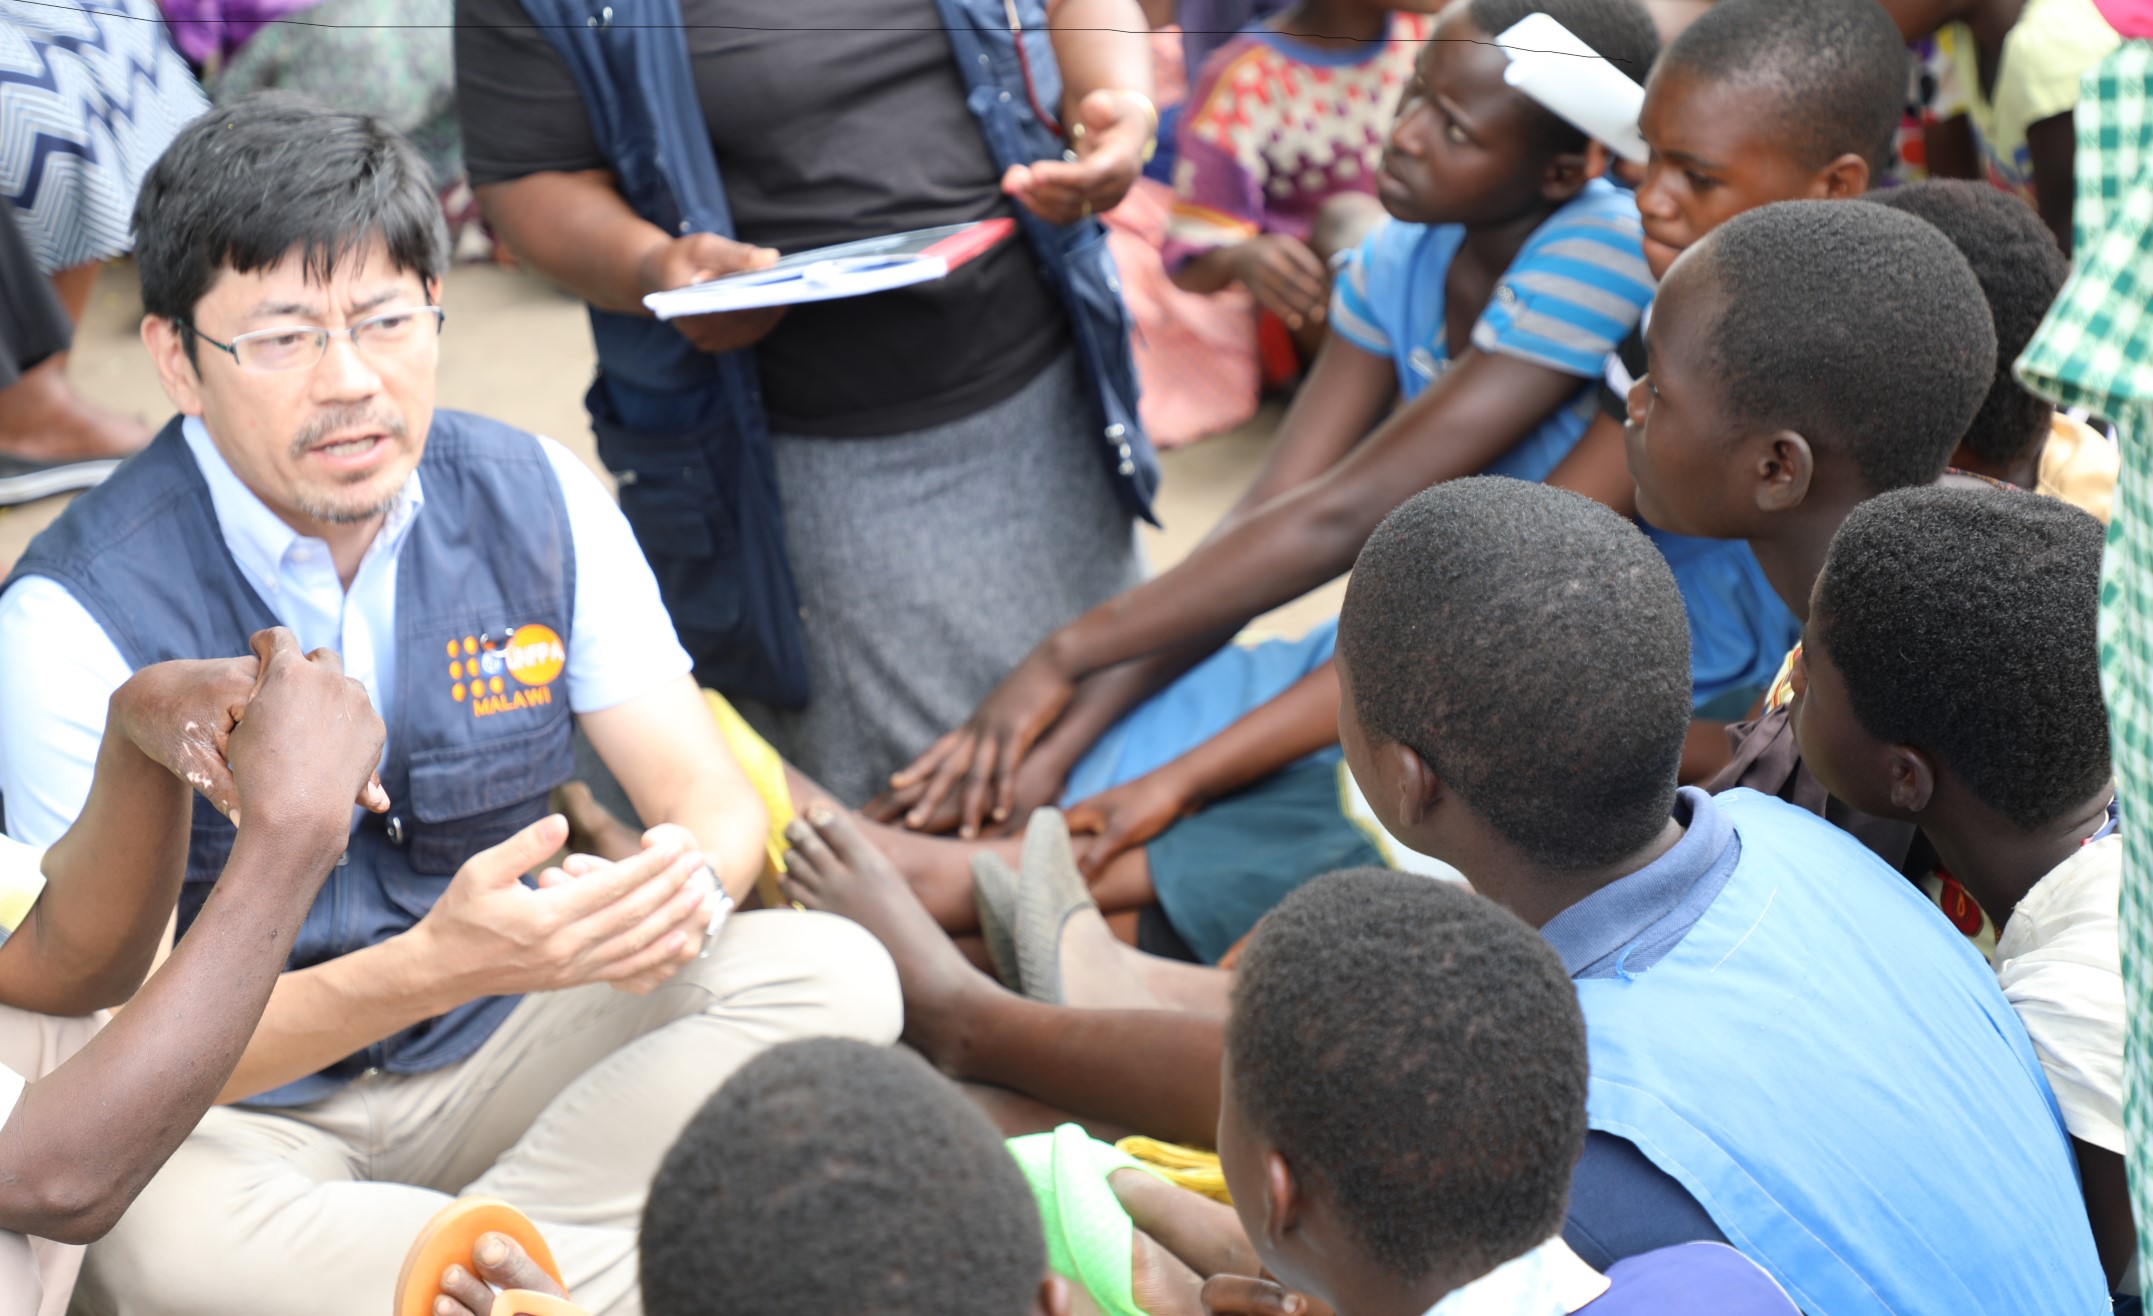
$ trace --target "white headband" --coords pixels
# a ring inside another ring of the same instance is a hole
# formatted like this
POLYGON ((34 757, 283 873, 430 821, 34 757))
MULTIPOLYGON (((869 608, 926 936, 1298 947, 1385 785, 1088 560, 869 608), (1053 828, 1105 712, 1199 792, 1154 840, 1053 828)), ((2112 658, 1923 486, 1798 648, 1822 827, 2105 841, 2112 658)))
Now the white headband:
POLYGON ((1510 60, 1504 80, 1555 114, 1633 163, 1644 164, 1650 154, 1636 127, 1644 98, 1643 88, 1549 14, 1535 11, 1502 33, 1496 40, 1510 60))

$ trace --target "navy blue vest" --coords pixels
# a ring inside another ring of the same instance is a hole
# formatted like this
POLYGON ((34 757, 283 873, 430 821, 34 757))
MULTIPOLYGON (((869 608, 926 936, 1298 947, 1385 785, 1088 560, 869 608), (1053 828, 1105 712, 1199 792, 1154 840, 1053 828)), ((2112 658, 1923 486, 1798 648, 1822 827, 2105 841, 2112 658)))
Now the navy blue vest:
MULTIPOLYGON (((787 565, 759 379, 752 349, 709 356, 661 321, 591 309, 601 373, 587 400, 603 461, 621 478, 620 503, 656 573, 673 620, 704 684, 783 706, 801 706, 809 696, 797 598, 787 565)), ((732 236, 733 222, 697 94, 677 0, 522 0, 526 11, 560 52, 579 86, 597 143, 608 159, 622 194, 638 214, 670 233, 705 231, 732 236)), ((1061 298, 1094 406, 1098 453, 1130 510, 1150 520, 1159 466, 1139 420, 1130 321, 1103 227, 1095 218, 1057 227, 1018 207, 1016 213, 1049 287, 1061 298)), ((936 0, 976 118, 998 168, 1060 156, 1065 144, 1033 114, 1003 0, 936 0)), ((1048 35, 1044 0, 1017 0, 1036 94, 1042 106, 1059 103, 1062 88, 1048 35)))
MULTIPOLYGON (((297 935, 288 968, 307 968, 405 932, 428 912, 462 861, 545 815, 551 789, 572 773, 571 719, 561 672, 571 632, 575 563, 566 505, 548 460, 533 437, 492 420, 437 410, 419 469, 426 498, 400 550, 396 594, 397 693, 381 779, 393 803, 389 815, 358 814, 346 855, 332 872, 297 935)), ((246 654, 252 633, 279 624, 230 556, 200 471, 175 418, 154 441, 34 539, 6 583, 31 575, 51 577, 83 604, 134 668, 176 658, 218 658, 246 654)), ((514 1007, 517 997, 479 999, 397 1034, 315 1075, 254 1099, 257 1105, 295 1105, 319 1099, 370 1067, 409 1075, 468 1058, 514 1007)), ((183 936, 221 872, 234 838, 232 826, 199 796, 177 924, 183 936)))

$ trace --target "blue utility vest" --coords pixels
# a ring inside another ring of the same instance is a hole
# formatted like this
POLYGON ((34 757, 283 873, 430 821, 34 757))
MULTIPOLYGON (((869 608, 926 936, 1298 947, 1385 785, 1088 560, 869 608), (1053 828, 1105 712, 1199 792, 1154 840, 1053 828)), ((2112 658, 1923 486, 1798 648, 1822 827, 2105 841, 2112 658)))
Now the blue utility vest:
MULTIPOLYGON (((620 504, 657 576, 675 625, 703 684, 784 707, 802 707, 810 696, 798 598, 787 564, 768 429, 753 349, 706 355, 661 321, 590 308, 601 373, 586 398, 602 460, 620 479, 620 504)), ((639 215, 669 233, 735 232, 696 86, 677 0, 523 0, 523 8, 561 54, 579 87, 595 137, 624 197, 639 215)), ((1130 321, 1103 227, 1096 219, 1055 226, 1018 207, 1015 215, 1040 264, 1042 277, 1062 301, 1093 405, 1098 454, 1131 512, 1151 520, 1159 466, 1139 420, 1130 321)), ((1003 0, 936 0, 975 116, 998 168, 1061 156, 1065 144, 1033 112, 1003 0)), ((1048 35, 1044 0, 1017 0, 1034 94, 1045 107, 1058 104, 1063 90, 1048 35)))
MULTIPOLYGON (((386 940, 419 922, 464 860, 546 815, 550 790, 572 774, 571 717, 559 668, 538 645, 564 661, 571 634, 575 558, 566 505, 551 466, 533 437, 483 417, 437 410, 419 469, 426 498, 400 550, 396 588, 397 691, 381 778, 393 805, 386 817, 358 811, 346 854, 332 871, 297 934, 287 968, 302 969, 386 940)), ((152 443, 35 538, 6 583, 37 574, 58 581, 88 610, 134 669, 170 659, 244 656, 252 633, 280 624, 233 560, 218 523, 209 490, 175 418, 152 443)), ((317 1101, 370 1067, 408 1075, 456 1064, 477 1050, 519 999, 493 996, 467 1003, 250 1103, 277 1106, 317 1101)), ((184 936, 221 872, 236 835, 231 824, 198 795, 177 927, 184 936)))
POLYGON ((1590 1044, 1590 1126, 1626 1138, 1693 1195, 1733 1244, 1773 1275, 1808 1316, 1933 1313, 1937 1316, 2076 1316, 2110 1310, 2062 1119, 2025 1034, 1988 967, 1919 892, 1846 833, 1786 803, 1740 788, 1713 798, 1735 829, 1741 855, 1722 892, 1668 955, 1638 974, 1577 981, 1590 1044))

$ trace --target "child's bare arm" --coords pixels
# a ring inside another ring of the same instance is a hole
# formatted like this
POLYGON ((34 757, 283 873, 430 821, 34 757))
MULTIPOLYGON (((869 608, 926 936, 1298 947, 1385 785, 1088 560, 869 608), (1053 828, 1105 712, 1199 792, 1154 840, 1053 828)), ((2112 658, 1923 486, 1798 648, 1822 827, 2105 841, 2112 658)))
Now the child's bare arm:
MULTIPOLYGON (((972 835, 987 818, 1006 819, 1015 813, 1017 774, 1051 727, 1054 747, 1071 764, 1114 720, 1229 639, 1247 618, 1230 616, 1216 624, 1188 629, 1175 640, 1066 678, 1042 667, 1043 644, 985 701, 966 724, 945 735, 893 779, 893 798, 925 830, 944 830, 946 804, 955 806, 959 830, 972 835), (1039 691, 1016 699, 1014 687, 1044 676, 1054 678, 1039 691), (1086 719, 1080 734, 1064 737, 1062 723, 1086 719)), ((1230 534, 1257 508, 1335 468, 1391 408, 1398 392, 1392 363, 1334 337, 1325 347, 1282 424, 1273 456, 1252 486, 1204 541, 1207 546, 1230 534)))
POLYGON ((1622 423, 1604 414, 1597 415, 1568 456, 1551 472, 1545 482, 1554 487, 1568 489, 1599 501, 1617 512, 1634 519, 1636 515, 1636 489, 1628 466, 1622 423))
MULTIPOLYGON (((0 1228, 71 1243, 92 1241, 107 1231, 200 1119, 247 1043, 307 910, 347 840, 351 802, 365 787, 378 760, 384 732, 361 687, 345 678, 333 656, 302 657, 288 632, 280 632, 276 650, 258 649, 265 670, 227 747, 243 819, 229 861, 199 917, 168 962, 127 1009, 75 1056, 28 1086, 0 1129, 0 1228)), ((185 831, 172 832, 170 813, 187 804, 184 789, 156 803, 166 815, 157 839, 184 842, 185 831)), ((153 915, 161 929, 170 902, 153 915)), ((56 884, 77 875, 62 870, 56 884)))
POLYGON ((1217 735, 1156 770, 1073 806, 1068 815, 1071 831, 1097 834, 1079 861, 1087 877, 1097 877, 1114 858, 1153 839, 1181 817, 1337 741, 1339 690, 1334 664, 1326 662, 1273 699, 1257 707, 1217 735))

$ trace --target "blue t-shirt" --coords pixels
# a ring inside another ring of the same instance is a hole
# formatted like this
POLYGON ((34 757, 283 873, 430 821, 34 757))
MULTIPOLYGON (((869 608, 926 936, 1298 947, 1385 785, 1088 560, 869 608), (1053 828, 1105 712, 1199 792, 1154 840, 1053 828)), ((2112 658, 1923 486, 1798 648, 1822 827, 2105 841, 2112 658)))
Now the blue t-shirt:
MULTIPOLYGON (((1601 178, 1595 180, 1527 237, 1470 333, 1473 349, 1517 357, 1579 378, 1578 392, 1483 472, 1536 481, 1544 479, 1576 443, 1593 416, 1605 358, 1633 328, 1653 294, 1653 283, 1641 249, 1641 230, 1633 199, 1601 178)), ((1332 331, 1364 351, 1393 360, 1402 396, 1409 401, 1429 387, 1451 363, 1446 338, 1444 293, 1447 271, 1466 234, 1462 225, 1425 226, 1392 220, 1381 225, 1348 257, 1336 281, 1331 314, 1332 331)))

